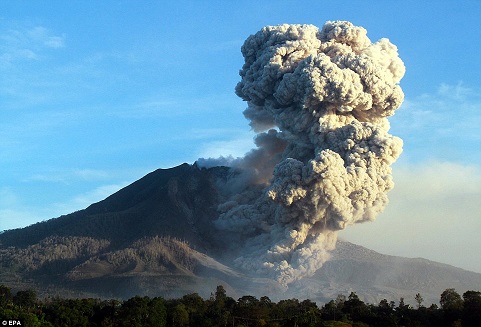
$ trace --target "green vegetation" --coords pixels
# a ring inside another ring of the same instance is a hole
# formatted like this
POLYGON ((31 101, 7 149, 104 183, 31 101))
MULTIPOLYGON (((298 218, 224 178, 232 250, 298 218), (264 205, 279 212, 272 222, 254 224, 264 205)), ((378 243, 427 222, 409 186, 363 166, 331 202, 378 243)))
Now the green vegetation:
POLYGON ((447 289, 440 295, 440 307, 434 304, 429 307, 422 306, 422 296, 418 293, 415 297, 417 308, 406 305, 402 297, 397 306, 394 301, 382 300, 378 305, 366 304, 353 291, 347 298, 342 295, 321 307, 309 300, 287 299, 275 303, 266 296, 259 298, 247 295, 235 300, 227 295, 223 286, 218 286, 209 299, 205 300, 196 293, 186 295, 177 299, 152 298, 136 296, 125 301, 92 299, 66 299, 58 297, 39 300, 33 290, 22 290, 13 295, 10 288, 0 284, 0 320, 20 320, 27 326, 57 327, 94 326, 144 326, 175 327, 179 326, 212 327, 216 326, 257 327, 282 327, 286 326, 311 327, 317 326, 321 327, 414 326, 479 326, 481 321, 481 291, 467 291, 461 296, 453 289, 447 289))

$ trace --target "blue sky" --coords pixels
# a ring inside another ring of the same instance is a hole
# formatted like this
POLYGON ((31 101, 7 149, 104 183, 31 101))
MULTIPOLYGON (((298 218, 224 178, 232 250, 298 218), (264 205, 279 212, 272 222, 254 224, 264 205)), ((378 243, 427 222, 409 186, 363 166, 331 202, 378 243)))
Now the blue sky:
POLYGON ((246 104, 233 93, 243 61, 240 48, 244 40, 264 26, 286 23, 307 23, 321 27, 327 20, 347 20, 366 28, 372 41, 387 37, 396 45, 407 69, 401 84, 406 100, 391 121, 391 133, 404 139, 404 152, 393 168, 396 186, 390 195, 391 203, 375 222, 352 227, 341 233, 342 237, 384 253, 432 259, 481 272, 480 239, 481 223, 481 133, 478 128, 481 124, 481 42, 481 1, 239 1, 232 1, 77 1, 1 1, 0 6, 0 224, 0 230, 16 228, 78 210, 98 201, 155 169, 172 167, 184 162, 193 163, 198 157, 240 156, 252 147, 253 134, 242 114, 246 104))

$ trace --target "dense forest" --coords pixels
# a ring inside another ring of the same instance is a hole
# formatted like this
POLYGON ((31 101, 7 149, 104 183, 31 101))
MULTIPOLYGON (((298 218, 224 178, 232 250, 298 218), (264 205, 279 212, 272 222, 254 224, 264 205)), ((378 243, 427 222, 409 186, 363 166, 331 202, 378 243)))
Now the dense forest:
POLYGON ((462 296, 453 289, 446 289, 440 296, 439 306, 435 304, 424 306, 422 294, 414 295, 415 307, 407 304, 402 297, 398 302, 383 300, 376 305, 364 303, 353 291, 348 297, 341 295, 320 307, 314 302, 307 300, 290 299, 273 302, 266 296, 259 298, 247 295, 236 300, 228 296, 223 286, 218 286, 209 299, 205 300, 196 293, 186 295, 177 299, 152 298, 136 296, 125 301, 92 299, 67 299, 58 297, 38 299, 34 290, 22 290, 15 293, 8 287, 0 284, 0 322, 2 326, 9 325, 56 327, 66 326, 70 327, 81 326, 160 326, 164 327, 185 326, 206 327, 223 326, 296 327, 331 326, 339 327, 358 326, 463 326, 481 326, 481 291, 467 291, 462 296))

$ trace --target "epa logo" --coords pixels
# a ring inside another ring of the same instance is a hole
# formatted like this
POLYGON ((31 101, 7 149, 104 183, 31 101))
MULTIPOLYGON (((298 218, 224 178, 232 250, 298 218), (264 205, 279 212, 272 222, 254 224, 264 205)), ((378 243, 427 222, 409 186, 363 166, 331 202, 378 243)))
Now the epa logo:
POLYGON ((17 320, 13 319, 15 320, 2 320, 1 325, 4 326, 24 326, 24 325, 21 320, 17 320))

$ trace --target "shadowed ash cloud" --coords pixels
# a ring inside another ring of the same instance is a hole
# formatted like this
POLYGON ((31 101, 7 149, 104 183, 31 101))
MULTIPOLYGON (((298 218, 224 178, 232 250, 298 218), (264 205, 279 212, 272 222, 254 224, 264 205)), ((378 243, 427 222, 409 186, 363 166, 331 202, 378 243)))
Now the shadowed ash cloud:
POLYGON ((329 257, 329 251, 335 247, 337 232, 352 224, 372 220, 382 211, 388 202, 387 193, 393 186, 390 166, 402 152, 402 140, 388 134, 389 124, 388 119, 401 104, 404 97, 399 83, 406 69, 397 52, 397 48, 385 38, 372 44, 365 29, 344 21, 326 22, 321 30, 312 25, 290 25, 268 26, 248 38, 241 49, 245 62, 240 73, 241 79, 236 88, 236 94, 248 103, 244 114, 257 134, 255 139, 256 147, 243 157, 230 161, 231 166, 240 172, 228 183, 236 187, 229 199, 219 207, 221 214, 216 223, 217 228, 235 237, 228 238, 238 250, 236 264, 250 272, 275 278, 283 285, 313 274, 329 257))

